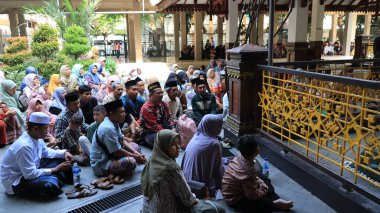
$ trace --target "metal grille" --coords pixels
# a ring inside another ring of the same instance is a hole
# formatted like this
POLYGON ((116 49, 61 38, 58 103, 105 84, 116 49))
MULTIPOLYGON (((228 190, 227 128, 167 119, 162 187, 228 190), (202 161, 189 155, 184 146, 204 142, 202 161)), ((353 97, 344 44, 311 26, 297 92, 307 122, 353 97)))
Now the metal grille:
POLYGON ((111 195, 107 195, 106 197, 100 199, 93 202, 72 210, 68 211, 70 213, 78 213, 101 212, 106 210, 113 209, 117 206, 119 206, 128 202, 129 201, 142 195, 142 189, 140 184, 135 186, 128 188, 116 193, 111 195))
POLYGON ((263 90, 260 95, 262 111, 262 130, 275 137, 291 149, 320 164, 349 181, 362 185, 378 194, 380 173, 380 167, 377 161, 380 157, 378 150, 380 149, 380 82, 365 80, 300 71, 270 67, 262 67, 263 71, 263 90))

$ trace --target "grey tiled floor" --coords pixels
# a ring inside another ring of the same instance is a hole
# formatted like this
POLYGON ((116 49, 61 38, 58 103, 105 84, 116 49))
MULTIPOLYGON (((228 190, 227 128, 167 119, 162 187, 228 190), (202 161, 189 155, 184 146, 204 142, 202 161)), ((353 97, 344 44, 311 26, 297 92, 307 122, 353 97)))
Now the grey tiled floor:
MULTIPOLYGON (((97 195, 87 198, 68 200, 63 193, 56 199, 48 201, 20 199, 20 198, 6 195, 2 184, 0 184, 0 213, 5 212, 11 212, 15 213, 24 212, 48 212, 46 213, 67 211, 70 207, 82 205, 91 202, 99 197, 108 193, 112 193, 112 191, 105 191, 99 190, 97 195)), ((282 198, 293 200, 294 204, 293 212, 309 213, 316 212, 330 213, 335 211, 305 189, 276 168, 271 165, 270 177, 277 192, 282 198)), ((142 199, 140 199, 112 211, 113 212, 127 212, 136 213, 140 212, 142 199)), ((115 185, 113 189, 120 189, 139 182, 143 166, 138 166, 132 176, 122 185, 115 185)), ((81 179, 81 183, 88 184, 95 178, 90 167, 84 168, 82 166, 81 179)), ((142 147, 142 151, 148 156, 150 155, 150 150, 146 148, 142 147)), ((180 157, 176 160, 180 164, 184 152, 181 152, 180 157)), ((2 158, 6 148, 0 150, 0 158, 2 158)), ((65 191, 73 186, 65 186, 64 189, 65 191)), ((233 212, 230 208, 227 212, 233 212)), ((258 158, 260 162, 263 159, 258 158)))

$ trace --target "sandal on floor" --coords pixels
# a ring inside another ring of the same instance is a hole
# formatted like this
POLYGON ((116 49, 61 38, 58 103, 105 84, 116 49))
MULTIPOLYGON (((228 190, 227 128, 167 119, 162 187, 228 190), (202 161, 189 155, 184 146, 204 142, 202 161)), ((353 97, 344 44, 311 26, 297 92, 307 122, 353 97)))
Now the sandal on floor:
POLYGON ((91 189, 83 188, 81 191, 72 193, 71 194, 67 194, 67 198, 70 199, 80 198, 87 197, 95 195, 98 191, 94 189, 91 189))
POLYGON ((66 195, 82 191, 83 189, 87 189, 91 190, 95 189, 95 187, 91 187, 87 185, 85 185, 78 183, 80 184, 76 184, 73 189, 70 189, 65 192, 66 195))
POLYGON ((111 184, 112 183, 114 182, 115 175, 111 174, 109 174, 107 178, 108 182, 109 180, 111 184))
POLYGON ((115 176, 114 180, 113 178, 113 183, 116 184, 123 184, 125 180, 121 177, 119 176, 115 176))
POLYGON ((227 149, 231 149, 233 147, 227 142, 222 141, 221 144, 223 148, 227 149))
POLYGON ((101 182, 96 185, 95 186, 100 189, 104 190, 108 190, 113 188, 113 184, 109 181, 107 180, 108 181, 101 182))
POLYGON ((91 184, 92 185, 96 186, 97 185, 102 182, 104 182, 108 180, 108 177, 102 177, 97 180, 92 181, 91 184))

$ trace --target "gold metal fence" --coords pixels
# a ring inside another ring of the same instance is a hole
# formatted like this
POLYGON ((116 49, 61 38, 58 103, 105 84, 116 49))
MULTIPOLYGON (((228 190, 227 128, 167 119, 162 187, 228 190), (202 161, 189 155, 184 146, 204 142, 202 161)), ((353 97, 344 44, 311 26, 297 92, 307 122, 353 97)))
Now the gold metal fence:
POLYGON ((380 81, 380 59, 359 59, 355 60, 342 60, 320 61, 307 61, 289 62, 285 62, 275 63, 274 66, 295 69, 299 68, 306 71, 328 74, 340 76, 370 80, 380 81))
POLYGON ((363 184, 379 190, 380 182, 380 82, 315 73, 275 67, 259 66, 263 73, 263 87, 260 96, 260 104, 262 111, 261 130, 274 137, 283 144, 307 158, 316 162, 320 165, 350 182, 363 184))

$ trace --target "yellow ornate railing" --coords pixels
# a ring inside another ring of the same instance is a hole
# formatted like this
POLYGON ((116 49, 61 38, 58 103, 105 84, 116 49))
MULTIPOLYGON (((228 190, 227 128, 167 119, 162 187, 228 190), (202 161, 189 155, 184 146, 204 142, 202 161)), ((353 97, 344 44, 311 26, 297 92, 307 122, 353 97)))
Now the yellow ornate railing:
POLYGON ((260 96, 260 106, 262 107, 261 130, 269 134, 294 151, 312 160, 345 179, 354 183, 360 182, 376 188, 380 187, 380 86, 380 82, 315 73, 275 67, 259 66, 263 73, 263 87, 260 96))
POLYGON ((348 77, 355 78, 380 81, 380 59, 358 59, 356 60, 338 60, 324 61, 326 60, 318 61, 307 61, 289 62, 285 62, 275 63, 274 66, 279 67, 283 67, 287 68, 294 69, 300 68, 306 71, 328 74, 340 76, 344 76, 348 77))

